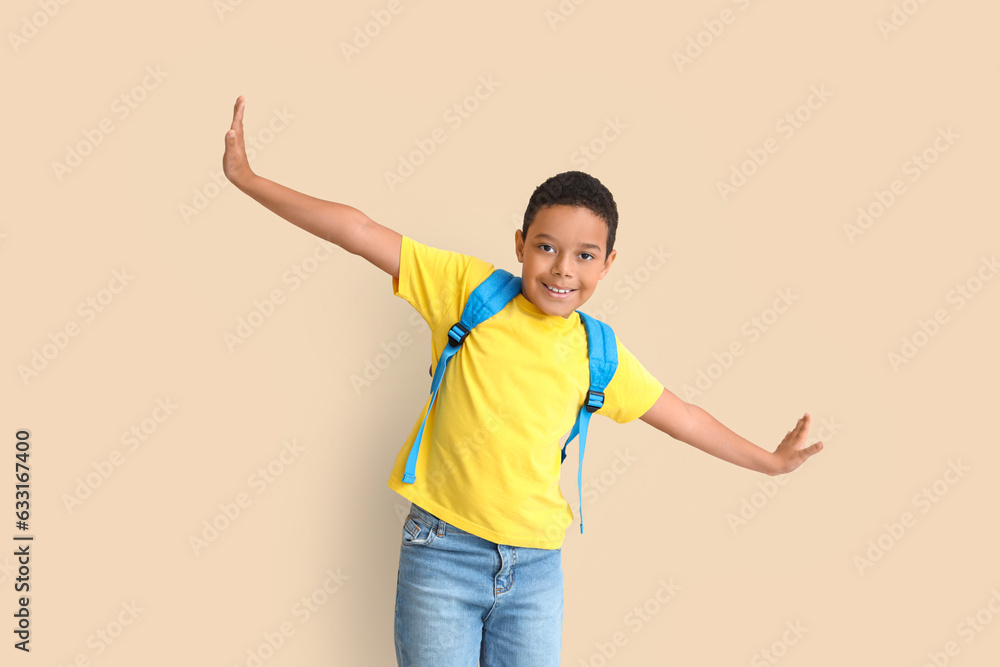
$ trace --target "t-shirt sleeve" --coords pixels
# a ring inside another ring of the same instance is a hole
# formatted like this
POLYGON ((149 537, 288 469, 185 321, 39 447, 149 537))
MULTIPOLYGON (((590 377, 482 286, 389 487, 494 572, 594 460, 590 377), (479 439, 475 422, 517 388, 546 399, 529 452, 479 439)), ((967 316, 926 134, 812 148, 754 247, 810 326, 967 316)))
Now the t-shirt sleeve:
POLYGON ((431 247, 404 236, 401 245, 399 278, 392 277, 393 293, 409 302, 421 315, 433 332, 445 317, 449 317, 449 325, 460 318, 462 306, 476 286, 492 272, 494 266, 473 256, 431 247))
POLYGON ((618 367, 605 392, 605 403, 597 412, 619 423, 625 423, 640 417, 648 411, 664 391, 664 385, 655 378, 622 343, 616 335, 616 345, 618 353, 618 367))

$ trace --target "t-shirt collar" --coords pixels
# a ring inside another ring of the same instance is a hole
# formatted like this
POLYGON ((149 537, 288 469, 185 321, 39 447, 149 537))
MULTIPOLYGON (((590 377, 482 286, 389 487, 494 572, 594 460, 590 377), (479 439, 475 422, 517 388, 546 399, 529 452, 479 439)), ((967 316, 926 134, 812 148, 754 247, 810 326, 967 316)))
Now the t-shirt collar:
POLYGON ((518 307, 527 312, 540 319, 544 319, 554 326, 565 328, 571 328, 579 319, 579 314, 575 311, 567 318, 557 315, 551 315, 543 311, 525 297, 523 293, 519 293, 515 296, 514 300, 518 307))

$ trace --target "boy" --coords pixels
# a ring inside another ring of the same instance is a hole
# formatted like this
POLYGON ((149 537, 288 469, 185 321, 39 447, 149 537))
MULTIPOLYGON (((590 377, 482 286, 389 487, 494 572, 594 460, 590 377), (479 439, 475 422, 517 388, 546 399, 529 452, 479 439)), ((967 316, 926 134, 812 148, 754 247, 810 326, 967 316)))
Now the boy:
MULTIPOLYGON (((567 172, 548 179, 531 196, 522 228, 515 233, 515 251, 522 268, 520 293, 471 333, 448 364, 447 379, 432 409, 426 406, 396 460, 388 485, 412 502, 402 535, 395 614, 396 655, 399 665, 445 667, 453 665, 559 665, 561 642, 563 583, 560 544, 573 515, 559 489, 559 438, 569 430, 588 390, 587 344, 578 312, 614 263, 617 208, 610 192, 596 179, 580 172, 567 172), (409 453, 425 416, 426 421, 413 478, 403 477, 409 453)), ((233 184, 270 210, 307 231, 364 258, 391 276, 393 291, 416 307, 431 328, 433 359, 439 358, 471 292, 493 271, 493 265, 463 254, 429 248, 377 223, 352 207, 310 197, 253 174, 247 161, 243 136, 244 97, 237 99, 223 159, 224 173, 233 184)), ((647 372, 616 336, 618 365, 598 412, 622 423, 638 418, 671 436, 731 463, 771 475, 791 472, 823 447, 821 442, 805 446, 811 417, 805 413, 772 453, 755 445, 723 426, 703 409, 680 400, 647 372)))

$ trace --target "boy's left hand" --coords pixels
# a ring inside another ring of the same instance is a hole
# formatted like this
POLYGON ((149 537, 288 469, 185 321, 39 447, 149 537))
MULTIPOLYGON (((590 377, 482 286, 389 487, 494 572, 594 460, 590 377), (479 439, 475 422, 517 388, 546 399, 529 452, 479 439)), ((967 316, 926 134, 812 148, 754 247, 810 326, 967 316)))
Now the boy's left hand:
POLYGON ((821 441, 808 446, 805 445, 812 417, 806 412, 798 421, 795 427, 789 431, 773 453, 775 461, 775 470, 772 474, 782 474, 790 472, 796 469, 810 457, 823 449, 823 445, 821 441))

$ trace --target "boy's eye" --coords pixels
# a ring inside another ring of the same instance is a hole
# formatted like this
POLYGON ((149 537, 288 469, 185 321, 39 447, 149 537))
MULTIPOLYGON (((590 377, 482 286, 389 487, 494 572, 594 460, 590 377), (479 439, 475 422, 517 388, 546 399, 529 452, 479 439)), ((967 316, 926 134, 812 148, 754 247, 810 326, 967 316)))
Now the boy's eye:
MULTIPOLYGON (((546 244, 539 244, 538 247, 540 249, 544 252, 548 252, 548 249, 553 249, 552 245, 546 244)), ((581 253, 581 257, 583 257, 589 261, 590 260, 596 258, 593 254, 585 252, 581 253)))

